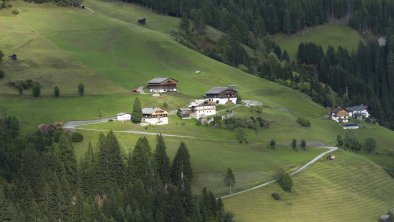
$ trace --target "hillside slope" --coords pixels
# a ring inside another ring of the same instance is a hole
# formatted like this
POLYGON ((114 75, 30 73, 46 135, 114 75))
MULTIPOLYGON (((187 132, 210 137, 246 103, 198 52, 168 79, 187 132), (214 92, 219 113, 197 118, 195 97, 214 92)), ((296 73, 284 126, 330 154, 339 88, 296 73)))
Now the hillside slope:
POLYGON ((394 180, 387 175, 379 166, 363 158, 354 154, 343 152, 336 153, 337 160, 332 161, 322 160, 314 165, 306 171, 294 177, 294 191, 291 193, 284 193, 276 184, 232 198, 225 199, 224 203, 227 208, 235 213, 237 221, 241 222, 254 221, 289 221, 293 222, 304 221, 320 221, 367 222, 374 221, 390 207, 394 206, 394 180), (282 199, 279 201, 274 201, 270 194, 274 192, 280 193, 282 199))

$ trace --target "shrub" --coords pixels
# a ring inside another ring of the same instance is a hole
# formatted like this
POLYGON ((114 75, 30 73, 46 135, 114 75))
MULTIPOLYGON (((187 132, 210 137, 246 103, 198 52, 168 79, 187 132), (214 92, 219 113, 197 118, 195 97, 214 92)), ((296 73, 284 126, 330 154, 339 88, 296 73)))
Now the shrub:
POLYGON ((41 93, 41 89, 39 84, 34 84, 32 88, 32 92, 34 97, 40 97, 41 93))
POLYGON ((83 140, 83 136, 82 134, 78 132, 75 132, 71 134, 71 141, 74 142, 82 142, 83 140))
POLYGON ((15 15, 18 15, 19 13, 19 11, 15 9, 14 10, 13 9, 11 13, 15 15))
POLYGON ((309 127, 311 126, 311 122, 308 120, 304 118, 300 117, 298 117, 297 120, 296 120, 299 125, 303 127, 309 127))
POLYGON ((287 192, 291 192, 292 190, 293 185, 293 181, 289 174, 287 173, 282 169, 278 169, 275 174, 274 177, 277 181, 279 185, 283 190, 287 192))
POLYGON ((280 200, 281 198, 279 194, 277 193, 272 193, 271 195, 274 200, 280 200))
POLYGON ((2 79, 6 76, 5 75, 4 71, 1 71, 0 69, 0 79, 2 79))

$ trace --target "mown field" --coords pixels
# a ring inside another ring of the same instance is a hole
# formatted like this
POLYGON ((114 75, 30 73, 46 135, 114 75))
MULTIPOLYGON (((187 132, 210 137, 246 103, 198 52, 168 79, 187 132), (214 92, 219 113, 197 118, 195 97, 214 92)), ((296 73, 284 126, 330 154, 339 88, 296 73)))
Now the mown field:
MULTIPOLYGON (((278 146, 276 150, 267 149, 265 145, 253 143, 247 144, 240 144, 229 141, 220 140, 198 139, 170 137, 165 137, 165 141, 167 146, 167 152, 172 160, 181 141, 185 142, 192 158, 192 164, 194 171, 194 176, 193 189, 197 194, 204 186, 219 194, 226 194, 228 190, 223 181, 224 175, 228 167, 232 169, 237 179, 235 190, 245 189, 253 185, 261 183, 271 179, 274 171, 278 168, 283 168, 287 170, 293 170, 297 168, 322 152, 324 150, 317 148, 309 148, 305 151, 294 152, 289 146, 278 146)), ((86 151, 90 140, 95 148, 97 148, 97 140, 99 132, 91 131, 79 131, 84 133, 85 138, 83 143, 79 143, 74 146, 77 156, 82 156, 86 151)), ((133 149, 137 140, 141 135, 126 133, 115 132, 126 155, 133 149)), ((157 142, 155 136, 147 136, 153 151, 157 142)))
POLYGON ((294 190, 291 194, 283 192, 278 185, 274 184, 245 194, 224 200, 225 206, 230 210, 234 212, 236 220, 240 222, 255 221, 289 221, 293 222, 312 221, 328 221, 364 222, 376 221, 379 216, 387 212, 388 209, 394 205, 394 180, 389 176, 377 165, 357 155, 345 152, 336 152, 337 159, 333 161, 322 160, 314 165, 309 169, 294 177, 294 190), (274 192, 279 193, 282 199, 276 202, 270 195, 274 192))
POLYGON ((334 46, 334 48, 341 46, 349 50, 349 51, 357 49, 358 42, 363 41, 362 37, 359 33, 348 26, 343 24, 327 24, 315 27, 307 28, 295 34, 290 35, 280 34, 273 35, 272 38, 282 49, 286 49, 292 59, 295 59, 299 44, 302 42, 313 42, 318 44, 322 46, 324 51, 326 51, 329 45, 334 46))
MULTIPOLYGON (((227 192, 223 182, 223 174, 229 166, 234 170, 237 178, 236 189, 242 189, 270 179, 273 171, 278 168, 293 169, 315 156, 321 150, 311 149, 306 152, 294 152, 287 146, 293 138, 334 144, 337 135, 342 134, 343 130, 335 122, 324 119, 326 109, 316 104, 306 95, 272 82, 256 77, 210 59, 177 43, 169 34, 177 25, 178 19, 160 15, 135 5, 109 1, 87 0, 84 4, 92 10, 62 8, 49 4, 31 4, 20 1, 12 2, 21 13, 16 16, 7 11, 0 12, 0 47, 6 54, 17 53, 19 58, 17 62, 7 60, 0 65, 6 71, 6 78, 0 81, 0 112, 17 116, 21 122, 23 133, 36 129, 38 124, 59 121, 94 119, 115 115, 120 112, 130 112, 134 99, 138 96, 145 107, 168 105, 168 110, 174 110, 187 104, 191 99, 200 97, 213 86, 236 85, 243 99, 251 99, 263 102, 262 117, 271 121, 271 127, 258 132, 248 131, 249 145, 234 143, 234 132, 222 129, 213 129, 196 126, 193 121, 183 121, 174 116, 170 118, 170 126, 141 128, 128 123, 108 123, 88 126, 84 128, 103 130, 136 130, 147 132, 190 135, 201 139, 183 138, 190 151, 196 176, 194 190, 207 186, 219 193, 227 192), (161 76, 179 79, 179 94, 158 97, 131 94, 130 89, 144 85, 149 79, 161 76), (7 83, 30 78, 41 83, 42 89, 42 98, 32 98, 30 89, 21 96, 7 83), (312 121, 312 128, 302 128, 294 121, 300 116, 312 121), (273 152, 265 148, 271 138, 283 146, 273 152), (86 95, 80 98, 76 93, 79 82, 85 85, 86 95), (61 98, 53 98, 52 90, 55 85, 60 86, 61 98), (136 25, 136 18, 147 17, 147 26, 136 25)), ((378 212, 377 205, 384 207, 390 204, 390 193, 383 198, 381 194, 392 188, 392 180, 377 166, 366 160, 345 152, 337 162, 322 162, 296 177, 296 193, 282 196, 290 202, 273 203, 264 189, 225 201, 240 221, 258 221, 262 218, 275 220, 286 215, 279 212, 294 212, 293 218, 317 218, 322 215, 320 221, 355 221, 354 214, 360 218, 373 218, 378 212), (343 186, 359 182, 356 177, 365 178, 366 184, 359 193, 357 188, 341 190, 343 186), (321 201, 318 209, 311 213, 306 208, 314 209, 314 201, 308 201, 308 192, 313 194, 312 200, 321 201), (351 205, 361 203, 350 208, 348 216, 339 206, 351 205), (367 190, 376 188, 376 192, 363 197, 367 190), (345 198, 338 200, 337 195, 347 195, 355 199, 345 198), (370 204, 372 211, 366 211, 363 207, 370 204), (370 175, 371 179, 364 177, 364 169, 370 175), (326 213, 323 207, 335 207, 326 213), (374 181, 381 182, 378 188, 374 181), (340 212, 336 218, 335 209, 340 212), (291 206, 297 206, 296 210, 292 210, 291 206), (308 207, 302 207, 306 204, 313 204, 308 207)), ((394 138, 393 132, 378 126, 366 125, 357 132, 361 141, 370 135, 377 138, 379 151, 393 150, 394 138)), ((84 153, 90 140, 95 144, 98 132, 82 131, 85 137, 84 143, 74 145, 78 158, 84 153)), ((116 133, 126 153, 132 149, 138 136, 126 133, 116 133)), ((172 158, 181 139, 172 137, 166 137, 169 154, 172 158)), ((258 115, 243 107, 235 110, 240 116, 258 115)), ((155 136, 148 136, 153 148, 155 136)), ((339 36, 352 36, 344 30, 339 36)), ((278 187, 272 186, 274 190, 278 191, 278 187)), ((292 46, 296 43, 287 43, 292 46)))

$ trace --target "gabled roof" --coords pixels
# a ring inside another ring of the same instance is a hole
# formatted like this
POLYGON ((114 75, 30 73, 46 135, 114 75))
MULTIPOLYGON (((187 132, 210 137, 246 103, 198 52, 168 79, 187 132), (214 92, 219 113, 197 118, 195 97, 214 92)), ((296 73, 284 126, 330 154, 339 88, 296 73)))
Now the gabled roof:
POLYGON ((208 92, 207 90, 206 94, 219 94, 229 89, 234 91, 237 92, 237 91, 229 87, 215 87, 211 88, 208 92))
POLYGON ((355 112, 359 111, 358 112, 362 111, 367 110, 368 106, 361 104, 361 105, 349 107, 346 109, 349 111, 353 111, 351 112, 357 111, 355 112))
POLYGON ((175 80, 173 81, 179 82, 176 80, 171 78, 165 77, 157 77, 159 78, 155 78, 149 81, 148 80, 148 84, 158 84, 162 83, 167 80, 170 79, 175 80))
POLYGON ((207 101, 208 100, 203 100, 199 99, 201 100, 196 100, 190 103, 189 107, 205 106, 215 106, 216 108, 216 103, 207 101))
POLYGON ((339 107, 338 107, 336 108, 331 109, 331 113, 335 113, 335 114, 343 110, 345 110, 339 107))
MULTIPOLYGON (((153 107, 151 108, 143 108, 142 111, 143 114, 151 114, 159 110, 163 110, 161 108, 153 107)), ((164 109, 163 111, 165 111, 164 109)))
POLYGON ((130 114, 126 113, 118 113, 117 116, 121 116, 129 114, 127 115, 131 115, 130 114))

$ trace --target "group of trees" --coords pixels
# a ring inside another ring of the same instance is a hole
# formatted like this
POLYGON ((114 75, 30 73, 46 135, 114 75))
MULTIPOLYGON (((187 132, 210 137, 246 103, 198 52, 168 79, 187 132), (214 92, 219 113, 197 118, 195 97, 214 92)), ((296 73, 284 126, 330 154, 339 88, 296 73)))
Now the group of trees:
POLYGON ((337 137, 337 146, 341 148, 355 152, 358 152, 363 151, 369 153, 373 153, 376 151, 377 143, 375 139, 371 137, 366 138, 364 142, 362 143, 358 138, 356 134, 351 131, 347 131, 343 137, 339 135, 337 137))
POLYGON ((107 135, 99 134, 97 149, 90 144, 85 154, 80 161, 77 160, 72 143, 68 134, 62 133, 57 143, 52 134, 45 135, 39 132, 29 135, 19 135, 19 123, 15 117, 4 116, 0 117, 0 174, 5 180, 0 183, 0 221, 7 221, 153 221, 157 222, 164 221, 178 222, 189 221, 233 221, 231 214, 224 211, 222 199, 216 199, 210 191, 204 189, 200 196, 193 196, 191 190, 193 175, 190 156, 185 143, 182 142, 172 162, 166 152, 166 145, 162 136, 158 136, 156 148, 153 152, 147 138, 143 137, 139 138, 132 152, 126 155, 121 147, 114 133, 110 131, 107 135))

